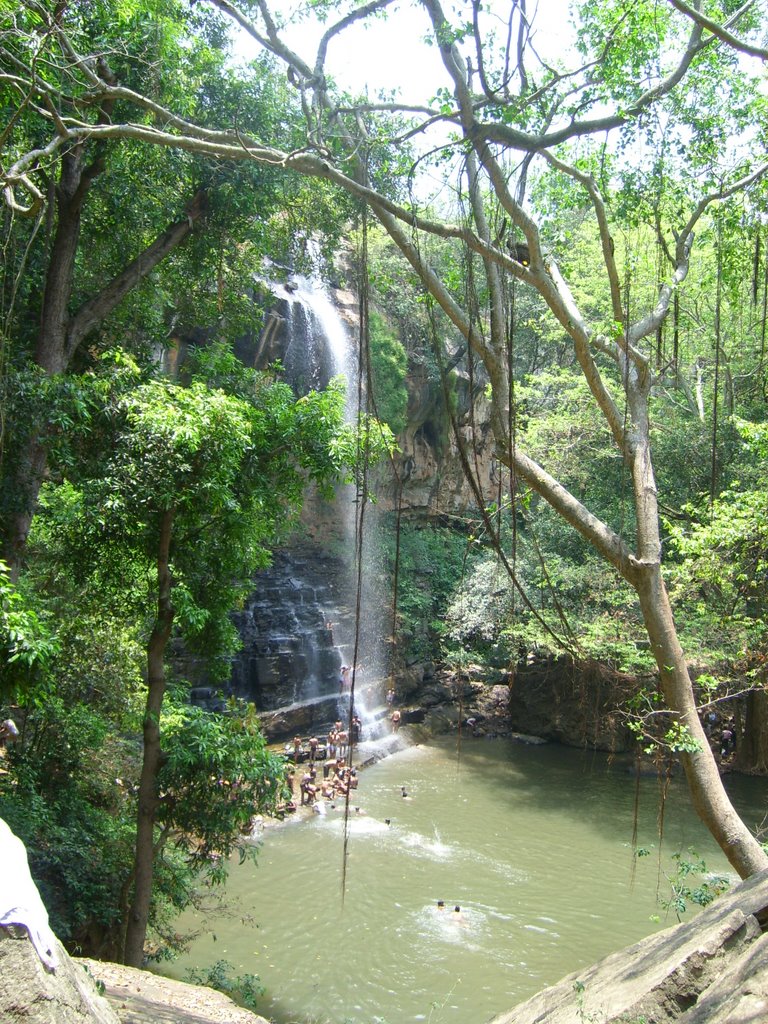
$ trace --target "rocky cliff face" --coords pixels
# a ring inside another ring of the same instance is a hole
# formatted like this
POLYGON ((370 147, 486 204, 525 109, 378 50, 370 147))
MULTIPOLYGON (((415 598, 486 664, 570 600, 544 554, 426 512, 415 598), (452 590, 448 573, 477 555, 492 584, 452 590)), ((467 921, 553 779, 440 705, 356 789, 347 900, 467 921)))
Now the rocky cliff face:
MULTIPOLYGON (((402 507, 429 516, 464 512, 477 506, 476 499, 463 471, 458 442, 444 407, 444 398, 439 383, 429 377, 423 366, 410 366, 406 382, 409 398, 406 428, 398 438, 400 451, 396 457, 397 476, 403 481, 402 507)), ((490 406, 480 387, 471 384, 465 372, 454 370, 455 412, 462 444, 470 454, 471 463, 484 497, 489 501, 496 497, 499 481, 499 464, 494 454, 494 443, 490 429, 490 406)), ((383 478, 377 477, 377 491, 385 507, 394 507, 397 500, 394 472, 383 478)))
MULTIPOLYGON (((398 438, 399 452, 395 458, 397 477, 390 467, 377 474, 376 493, 383 508, 393 507, 397 497, 396 478, 403 480, 402 506, 432 515, 464 511, 476 504, 475 496, 465 479, 455 437, 445 410, 441 384, 428 373, 423 364, 410 364, 406 380, 408 395, 407 426, 398 438)), ((286 289, 278 288, 277 304, 267 317, 260 336, 240 341, 238 353, 245 363, 262 369, 279 359, 286 368, 286 376, 299 391, 326 385, 335 369, 322 333, 329 329, 307 305, 306 285, 290 286, 286 289)), ((498 487, 498 467, 489 425, 489 404, 483 395, 484 380, 471 381, 466 372, 455 368, 452 377, 455 411, 462 439, 472 453, 472 463, 484 493, 490 501, 498 487)), ((346 333, 349 385, 354 388, 357 340, 359 335, 359 307, 355 294, 346 288, 331 288, 328 293, 340 327, 346 333)))
POLYGON ((270 710, 338 693, 340 666, 351 661, 351 654, 339 638, 348 635, 351 629, 348 596, 345 592, 344 564, 321 549, 298 544, 290 550, 276 553, 271 567, 258 575, 254 582, 254 590, 245 607, 233 617, 244 645, 233 664, 231 688, 236 695, 256 701, 259 710, 270 710))

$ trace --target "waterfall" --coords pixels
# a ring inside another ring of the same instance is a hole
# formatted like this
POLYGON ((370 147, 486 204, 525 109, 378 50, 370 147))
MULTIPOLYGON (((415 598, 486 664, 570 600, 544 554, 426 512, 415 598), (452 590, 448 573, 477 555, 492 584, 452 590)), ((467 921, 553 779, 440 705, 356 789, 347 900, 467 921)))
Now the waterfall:
MULTIPOLYGON (((337 489, 333 515, 343 551, 339 559, 327 551, 319 552, 302 540, 276 554, 272 568, 258 575, 253 596, 235 619, 245 646, 233 666, 231 689, 256 703, 258 710, 271 710, 291 705, 309 709, 307 731, 311 731, 312 723, 348 717, 349 701, 340 691, 341 668, 352 664, 358 629, 359 664, 355 671, 355 710, 362 718, 364 738, 375 733, 376 712, 384 703, 385 676, 381 646, 380 610, 387 604, 374 590, 370 572, 363 571, 359 622, 357 616, 356 523, 359 509, 357 487, 345 484, 337 489)), ((287 286, 271 285, 279 301, 282 321, 280 350, 264 354, 265 361, 280 358, 286 379, 298 394, 326 387, 332 376, 343 375, 347 382, 346 419, 353 424, 358 418, 357 346, 327 287, 316 280, 297 276, 287 286)), ((366 506, 363 539, 374 524, 371 506, 366 506)), ((364 551, 363 566, 370 570, 371 558, 364 551)))

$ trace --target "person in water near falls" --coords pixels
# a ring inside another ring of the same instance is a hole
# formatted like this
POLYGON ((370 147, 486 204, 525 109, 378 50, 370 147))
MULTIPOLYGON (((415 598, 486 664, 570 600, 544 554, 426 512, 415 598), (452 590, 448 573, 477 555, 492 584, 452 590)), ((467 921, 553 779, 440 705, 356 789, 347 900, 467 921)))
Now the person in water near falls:
POLYGON ((362 722, 358 714, 356 712, 352 718, 351 727, 351 742, 356 745, 360 742, 362 726, 362 722))
POLYGON ((397 732, 400 726, 401 718, 401 712, 397 709, 393 711, 391 716, 392 730, 393 732, 397 732))
POLYGON ((351 689, 351 666, 342 665, 340 670, 339 687, 339 693, 341 694, 347 692, 351 689))
POLYGON ((345 758, 348 754, 348 744, 349 742, 347 730, 343 729, 338 734, 338 755, 345 758))

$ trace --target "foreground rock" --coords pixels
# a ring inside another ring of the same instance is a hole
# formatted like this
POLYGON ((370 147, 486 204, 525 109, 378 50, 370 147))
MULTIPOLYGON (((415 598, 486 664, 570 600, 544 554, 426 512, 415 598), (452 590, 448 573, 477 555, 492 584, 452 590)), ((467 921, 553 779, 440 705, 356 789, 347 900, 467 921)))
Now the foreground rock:
POLYGON ((25 846, 0 818, 0 1020, 5 1024, 171 1024, 268 1024, 264 1019, 238 1007, 226 996, 210 989, 159 978, 147 972, 91 960, 73 961, 50 928, 47 912, 30 873, 25 846))
POLYGON ((493 1024, 657 1024, 674 1021, 680 1024, 757 1024, 768 1020, 768 935, 762 932, 768 925, 768 870, 733 888, 691 921, 660 932, 577 973, 571 975, 494 1020, 493 1024))
POLYGON ((205 987, 193 985, 154 975, 148 972, 106 962, 83 959, 78 961, 96 981, 102 984, 107 1001, 115 1011, 120 1024, 269 1024, 264 1018, 237 1006, 224 994, 205 987))
POLYGON ((120 1024, 120 1019, 98 992, 96 984, 83 968, 71 961, 60 944, 55 945, 58 963, 54 971, 45 967, 28 936, 22 929, 2 927, 0 931, 0 1021, 30 1024, 120 1024))
POLYGON ((268 1024, 265 1019, 237 1006, 224 994, 205 987, 187 984, 156 976, 148 972, 100 961, 71 959, 59 943, 56 949, 58 962, 54 972, 45 968, 27 935, 0 927, 0 1020, 5 1024, 268 1024))

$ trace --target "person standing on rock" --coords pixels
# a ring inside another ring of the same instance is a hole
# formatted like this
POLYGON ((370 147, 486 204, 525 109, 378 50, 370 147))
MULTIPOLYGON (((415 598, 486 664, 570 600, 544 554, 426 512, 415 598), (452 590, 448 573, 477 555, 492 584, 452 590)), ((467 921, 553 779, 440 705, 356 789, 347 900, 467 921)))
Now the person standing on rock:
POLYGON ((401 721, 401 712, 397 709, 395 709, 391 716, 392 730, 395 734, 399 729, 401 721))
POLYGON ((327 746, 326 755, 328 760, 335 759, 337 752, 338 731, 335 726, 329 730, 327 738, 327 746))
POLYGON ((347 731, 342 729, 338 734, 338 750, 339 756, 346 758, 348 754, 348 742, 349 740, 347 731))
POLYGON ((311 768, 303 777, 301 783, 301 802, 302 806, 308 804, 310 805, 314 803, 316 796, 315 775, 315 769, 311 768))

